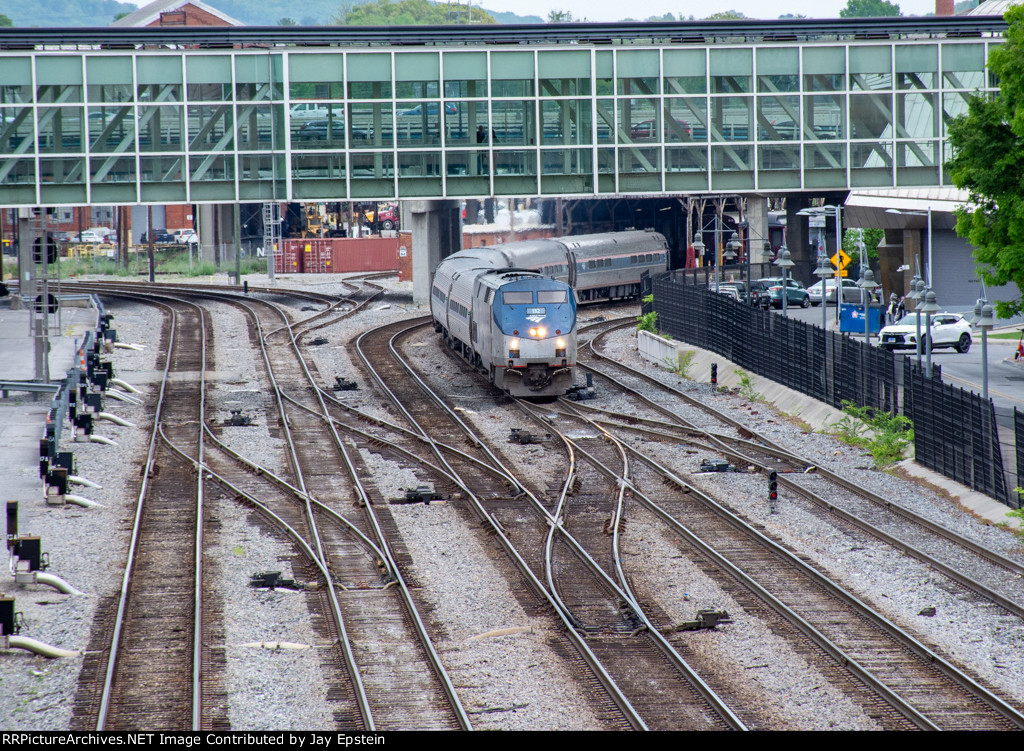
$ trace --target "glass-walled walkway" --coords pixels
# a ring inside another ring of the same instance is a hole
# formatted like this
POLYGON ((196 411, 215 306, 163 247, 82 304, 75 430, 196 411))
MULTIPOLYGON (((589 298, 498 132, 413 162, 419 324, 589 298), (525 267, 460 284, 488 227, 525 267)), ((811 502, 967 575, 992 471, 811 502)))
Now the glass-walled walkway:
POLYGON ((941 34, 870 39, 638 44, 315 46, 94 49, 0 49, 0 206, 472 197, 486 195, 598 196, 696 192, 792 191, 946 185, 942 164, 949 156, 944 123, 965 111, 969 94, 995 87, 984 68, 989 49, 1000 36, 941 34))

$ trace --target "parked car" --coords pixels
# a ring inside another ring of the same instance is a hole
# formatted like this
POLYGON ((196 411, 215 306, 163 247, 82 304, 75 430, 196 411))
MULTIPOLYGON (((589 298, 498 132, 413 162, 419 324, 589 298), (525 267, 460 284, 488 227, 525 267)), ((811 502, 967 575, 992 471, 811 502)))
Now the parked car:
POLYGON ((108 235, 98 230, 91 229, 87 230, 83 230, 76 238, 78 242, 87 243, 103 243, 107 242, 107 236, 108 235))
MULTIPOLYGON (((747 286, 745 282, 736 280, 730 280, 726 281, 721 281, 718 285, 718 292, 727 295, 740 302, 747 302, 747 286)), ((709 285, 709 290, 716 291, 716 284, 712 281, 709 285)))
MULTIPOLYGON (((861 289, 854 280, 842 279, 842 285, 843 303, 862 303, 861 289)), ((807 288, 811 304, 816 306, 821 304, 821 290, 822 282, 819 281, 807 288)), ((825 298, 826 304, 836 302, 837 296, 837 288, 836 279, 827 279, 825 298)))
POLYGON ((317 118, 305 122, 295 134, 295 138, 299 140, 332 140, 343 141, 345 136, 345 121, 340 118, 329 119, 325 118, 317 118))
POLYGON ((304 120, 316 118, 327 118, 333 114, 336 119, 343 119, 344 106, 339 104, 331 105, 318 102, 301 102, 292 105, 289 111, 291 120, 304 120))
MULTIPOLYGON (((153 232, 153 242, 157 244, 175 243, 175 238, 173 234, 169 233, 163 229, 155 229, 153 232)), ((149 241, 149 236, 147 232, 143 232, 140 238, 140 243, 147 244, 149 241)))
MULTIPOLYGON (((787 278, 786 305, 806 308, 810 307, 811 303, 808 293, 801 283, 791 278, 787 278)), ((769 304, 774 308, 783 308, 783 277, 769 277, 757 281, 766 283, 769 304)), ((761 307, 767 307, 763 303, 761 307)))
MULTIPOLYGON (((421 115, 423 111, 421 104, 398 113, 402 116, 412 116, 421 115)), ((458 114, 458 107, 455 103, 446 102, 444 105, 444 111, 446 115, 453 115, 458 114)), ((427 102, 427 115, 433 115, 438 113, 438 102, 427 102)))
MULTIPOLYGON (((942 312, 932 315, 930 334, 927 330, 927 317, 921 314, 920 327, 922 339, 922 352, 930 336, 932 350, 943 348, 952 348, 961 353, 967 353, 972 343, 971 326, 961 314, 942 312)), ((918 313, 913 312, 906 315, 894 324, 883 327, 879 333, 879 346, 890 351, 901 349, 916 349, 918 328, 917 317, 918 313)))
POLYGON ((750 292, 748 297, 748 301, 752 306, 761 308, 766 310, 770 308, 771 304, 771 298, 770 289, 773 280, 767 279, 758 279, 750 283, 750 292))
POLYGON ((179 244, 199 244, 199 239, 198 235, 193 229, 182 229, 176 231, 174 235, 175 241, 179 244))
MULTIPOLYGON (((678 120, 666 121, 663 126, 664 141, 692 140, 692 130, 689 122, 678 120)), ((651 119, 638 122, 631 127, 631 140, 636 141, 653 141, 657 139, 657 125, 655 120, 651 119)))

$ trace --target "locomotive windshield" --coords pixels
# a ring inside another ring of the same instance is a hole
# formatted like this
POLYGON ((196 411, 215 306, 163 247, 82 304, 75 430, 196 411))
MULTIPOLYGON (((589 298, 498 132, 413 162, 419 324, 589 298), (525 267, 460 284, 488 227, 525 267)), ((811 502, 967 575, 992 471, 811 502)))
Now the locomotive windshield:
POLYGON ((500 303, 493 306, 494 321, 504 334, 513 335, 517 332, 524 332, 535 326, 542 325, 548 336, 556 336, 556 331, 565 334, 575 328, 575 299, 568 285, 550 280, 517 281, 503 287, 500 292, 500 303), (530 287, 525 289, 516 287, 530 287))

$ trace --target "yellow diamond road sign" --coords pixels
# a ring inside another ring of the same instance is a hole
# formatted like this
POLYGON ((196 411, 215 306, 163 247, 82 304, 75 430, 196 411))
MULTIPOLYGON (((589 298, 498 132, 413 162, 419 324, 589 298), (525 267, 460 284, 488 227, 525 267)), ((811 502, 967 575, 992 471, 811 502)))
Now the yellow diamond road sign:
POLYGON ((842 249, 839 249, 836 254, 831 257, 830 259, 835 267, 840 270, 844 270, 850 263, 851 259, 842 249))

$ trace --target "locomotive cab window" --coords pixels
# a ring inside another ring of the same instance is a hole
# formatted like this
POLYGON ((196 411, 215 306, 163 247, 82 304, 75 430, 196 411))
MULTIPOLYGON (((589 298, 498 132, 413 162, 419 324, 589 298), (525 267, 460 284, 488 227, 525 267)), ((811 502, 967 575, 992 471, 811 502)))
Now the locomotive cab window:
POLYGON ((502 300, 504 304, 529 304, 533 302, 533 294, 529 291, 507 291, 502 293, 502 300))
POLYGON ((537 302, 540 304, 552 304, 567 303, 567 292, 564 290, 538 290, 537 295, 537 302))

